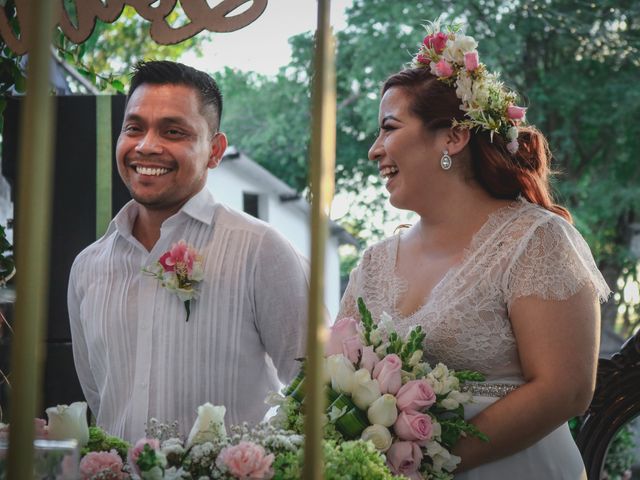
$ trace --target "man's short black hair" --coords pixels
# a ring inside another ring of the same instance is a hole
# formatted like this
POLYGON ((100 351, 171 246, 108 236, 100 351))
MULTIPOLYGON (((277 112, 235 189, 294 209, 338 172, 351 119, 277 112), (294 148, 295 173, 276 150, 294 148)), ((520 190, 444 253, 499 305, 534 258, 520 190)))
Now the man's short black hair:
POLYGON ((221 93, 217 84, 210 75, 189 66, 177 62, 167 61, 140 61, 134 66, 127 102, 137 87, 143 84, 149 84, 160 85, 169 84, 182 85, 194 88, 199 93, 201 105, 201 113, 207 118, 212 134, 219 129, 223 105, 221 93), (208 107, 212 107, 214 113, 211 113, 208 107))

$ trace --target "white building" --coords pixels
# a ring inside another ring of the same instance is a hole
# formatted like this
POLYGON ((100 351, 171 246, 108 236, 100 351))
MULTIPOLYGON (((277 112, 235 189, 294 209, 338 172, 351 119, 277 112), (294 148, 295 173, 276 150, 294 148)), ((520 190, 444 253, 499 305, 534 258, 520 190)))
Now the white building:
MULTIPOLYGON (((310 223, 310 204, 292 188, 235 148, 230 146, 218 167, 210 171, 207 184, 215 199, 237 210, 251 214, 272 225, 281 233, 305 256, 309 259, 311 246, 310 223)), ((338 250, 339 245, 347 243, 355 244, 355 239, 336 223, 331 222, 325 257, 325 304, 333 321, 338 312, 341 293, 340 288, 340 272, 338 250)))

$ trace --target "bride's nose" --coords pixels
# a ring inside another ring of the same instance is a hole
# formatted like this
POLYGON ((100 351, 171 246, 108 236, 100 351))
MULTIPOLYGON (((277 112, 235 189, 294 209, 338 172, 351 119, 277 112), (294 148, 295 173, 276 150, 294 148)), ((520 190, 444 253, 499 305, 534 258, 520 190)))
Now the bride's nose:
POLYGON ((368 156, 369 160, 374 161, 378 161, 382 156, 384 151, 383 144, 379 135, 378 135, 370 148, 368 152, 368 156))

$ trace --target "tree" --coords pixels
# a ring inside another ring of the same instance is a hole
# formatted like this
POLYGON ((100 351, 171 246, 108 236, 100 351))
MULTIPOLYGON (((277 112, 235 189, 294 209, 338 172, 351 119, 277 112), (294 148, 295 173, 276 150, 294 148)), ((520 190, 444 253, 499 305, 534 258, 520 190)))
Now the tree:
MULTIPOLYGON (((640 93, 635 87, 639 73, 640 5, 629 0, 606 0, 591 3, 578 0, 549 0, 532 4, 523 0, 465 0, 454 3, 434 0, 421 2, 389 2, 385 0, 355 0, 347 13, 347 28, 337 34, 337 90, 338 113, 336 181, 338 191, 358 191, 363 185, 377 183, 376 171, 365 156, 377 130, 376 119, 381 81, 408 62, 423 34, 421 24, 442 14, 444 21, 456 20, 465 23, 467 32, 479 40, 481 60, 492 69, 500 71, 507 83, 528 95, 528 119, 547 135, 554 155, 554 168, 561 173, 555 185, 558 199, 571 209, 577 227, 586 237, 610 286, 619 290, 618 278, 636 274, 637 262, 629 250, 632 227, 638 218, 640 164, 635 157, 640 141, 640 93)), ((244 73, 235 93, 237 73, 225 72, 222 82, 232 105, 225 115, 226 129, 236 145, 248 151, 257 161, 302 192, 306 186, 310 115, 308 89, 310 79, 313 37, 310 33, 291 38, 294 59, 271 80, 244 73), (250 123, 240 113, 250 112, 250 123), (266 145, 278 145, 276 152, 266 145)), ((619 298, 603 307, 604 322, 611 324, 616 316, 619 298)), ((365 218, 350 218, 351 227, 357 230, 370 222, 365 218)), ((622 328, 626 336, 639 321, 636 313, 622 328)), ((369 205, 370 210, 383 210, 378 205, 369 205)))

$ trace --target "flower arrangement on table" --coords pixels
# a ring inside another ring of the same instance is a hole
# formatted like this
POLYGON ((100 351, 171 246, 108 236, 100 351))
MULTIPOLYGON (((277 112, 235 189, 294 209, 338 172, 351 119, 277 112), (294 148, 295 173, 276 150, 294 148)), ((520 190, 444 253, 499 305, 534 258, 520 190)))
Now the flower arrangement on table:
MULTIPOLYGON (((371 441, 378 451, 385 454, 387 463, 392 472, 412 479, 433 478, 442 479, 453 478, 452 472, 461 460, 450 451, 461 436, 470 435, 487 439, 476 427, 464 420, 464 405, 471 401, 472 394, 461 389, 465 381, 483 381, 483 377, 478 372, 449 370, 442 362, 433 367, 422 361, 425 334, 419 326, 412 329, 403 340, 394 330, 391 317, 385 313, 379 324, 375 324, 361 297, 358 304, 362 322, 350 317, 339 319, 333 326, 325 349, 327 378, 326 393, 328 401, 326 435, 338 442, 359 439, 371 441)), ((281 407, 274 420, 281 427, 301 432, 303 422, 305 377, 303 368, 295 381, 284 390, 284 397, 277 399, 281 407)))

